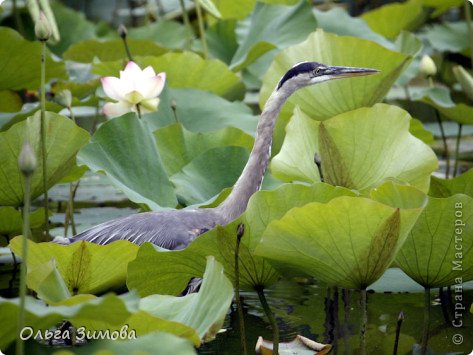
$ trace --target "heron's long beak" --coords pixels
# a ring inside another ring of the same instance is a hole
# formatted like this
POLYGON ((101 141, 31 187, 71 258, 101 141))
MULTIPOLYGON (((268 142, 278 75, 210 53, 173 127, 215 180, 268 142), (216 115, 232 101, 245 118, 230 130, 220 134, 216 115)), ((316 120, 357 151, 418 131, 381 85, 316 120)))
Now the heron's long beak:
POLYGON ((359 76, 362 76, 374 74, 379 72, 381 71, 369 68, 348 67, 340 66, 331 66, 325 71, 324 75, 329 75, 333 77, 333 79, 339 78, 359 76))

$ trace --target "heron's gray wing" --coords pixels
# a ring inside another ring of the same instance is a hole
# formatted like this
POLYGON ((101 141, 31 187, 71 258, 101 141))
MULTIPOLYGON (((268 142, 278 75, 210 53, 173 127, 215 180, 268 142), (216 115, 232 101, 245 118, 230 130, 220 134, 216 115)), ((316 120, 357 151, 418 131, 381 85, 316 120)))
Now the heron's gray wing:
POLYGON ((117 240, 127 240, 136 244, 140 245, 145 242, 150 242, 161 247, 172 250, 180 249, 184 248, 199 235, 210 229, 214 228, 220 222, 218 213, 211 209, 202 209, 198 210, 177 210, 158 212, 147 212, 116 219, 100 224, 74 236, 70 241, 73 242, 83 240, 99 244, 107 244, 117 240))

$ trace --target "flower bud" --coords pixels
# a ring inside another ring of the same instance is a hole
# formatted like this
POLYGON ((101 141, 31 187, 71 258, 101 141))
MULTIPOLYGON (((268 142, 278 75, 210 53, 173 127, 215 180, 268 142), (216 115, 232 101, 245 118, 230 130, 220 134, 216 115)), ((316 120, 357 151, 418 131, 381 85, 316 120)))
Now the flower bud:
POLYGON ((420 63, 419 69, 421 73, 427 76, 432 76, 436 74, 437 72, 437 68, 435 63, 430 56, 426 55, 424 55, 421 60, 420 63))
POLYGON ((127 33, 127 28, 122 24, 120 24, 117 30, 118 33, 121 38, 124 39, 127 37, 128 31, 127 33))
POLYGON ((465 95, 472 100, 473 100, 473 77, 461 66, 456 66, 453 68, 453 72, 457 81, 459 82, 462 88, 465 95))
POLYGON ((35 154, 31 146, 28 142, 25 142, 20 153, 18 160, 18 162, 20 170, 23 174, 23 175, 27 177, 32 175, 36 169, 37 165, 37 162, 35 154))
POLYGON ((36 36, 39 41, 48 41, 51 35, 51 28, 49 22, 46 17, 44 13, 41 11, 36 22, 35 27, 35 34, 36 36))
POLYGON ((59 91, 55 96, 55 101, 61 105, 67 108, 70 108, 72 105, 72 95, 70 90, 66 89, 59 91))

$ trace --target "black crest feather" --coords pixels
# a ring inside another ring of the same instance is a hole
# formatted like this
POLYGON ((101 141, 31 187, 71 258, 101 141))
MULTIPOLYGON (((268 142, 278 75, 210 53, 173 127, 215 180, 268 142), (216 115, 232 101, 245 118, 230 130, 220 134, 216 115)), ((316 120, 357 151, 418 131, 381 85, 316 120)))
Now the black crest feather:
POLYGON ((300 74, 310 72, 314 70, 318 67, 322 65, 321 64, 316 62, 303 62, 298 64, 297 64, 288 71, 286 73, 282 78, 278 84, 277 89, 278 91, 286 81, 300 74))

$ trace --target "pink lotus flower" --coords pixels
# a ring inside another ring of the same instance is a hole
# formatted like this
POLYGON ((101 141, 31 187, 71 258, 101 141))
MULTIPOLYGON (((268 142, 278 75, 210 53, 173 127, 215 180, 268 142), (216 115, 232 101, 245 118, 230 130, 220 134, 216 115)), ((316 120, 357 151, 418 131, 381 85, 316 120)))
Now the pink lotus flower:
POLYGON ((159 101, 158 97, 162 91, 165 83, 166 77, 166 73, 161 73, 157 75, 151 66, 149 66, 143 70, 135 63, 130 61, 124 70, 120 72, 120 78, 112 77, 105 77, 101 79, 102 85, 106 95, 117 102, 114 103, 110 102, 105 104, 103 108, 104 114, 109 117, 119 116, 131 111, 141 113, 146 113, 156 111, 158 107, 159 101))

